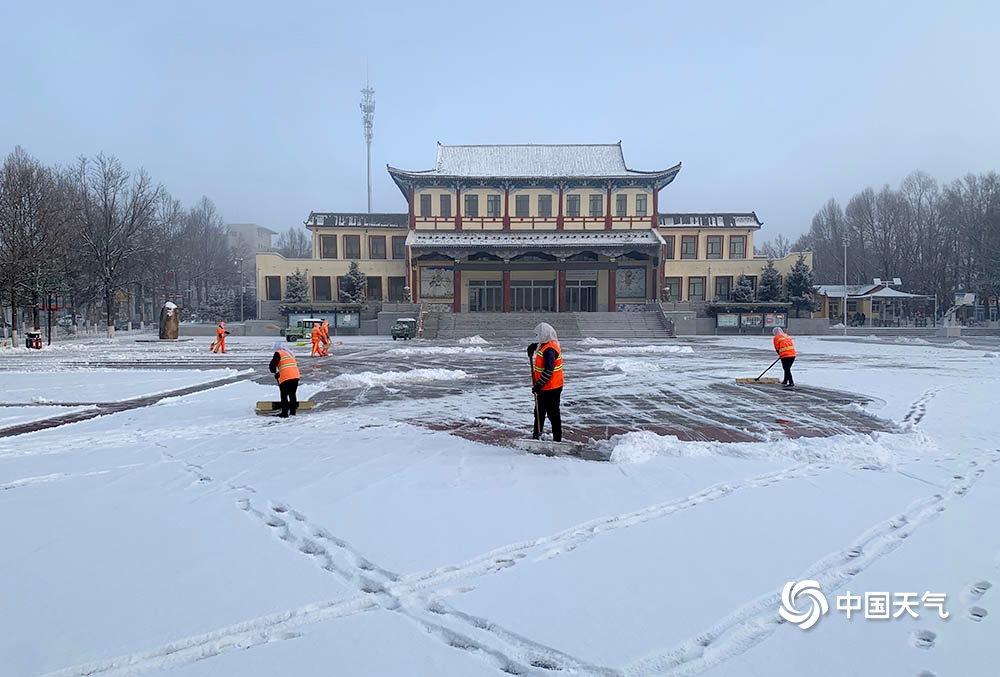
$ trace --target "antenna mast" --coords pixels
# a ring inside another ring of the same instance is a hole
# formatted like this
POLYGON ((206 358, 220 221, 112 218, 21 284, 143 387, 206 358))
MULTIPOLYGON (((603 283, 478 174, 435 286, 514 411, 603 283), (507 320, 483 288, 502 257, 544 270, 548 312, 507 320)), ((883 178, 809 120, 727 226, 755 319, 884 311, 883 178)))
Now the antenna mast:
POLYGON ((372 181, 371 158, 371 147, 373 136, 373 121, 375 106, 374 89, 368 84, 367 69, 366 65, 366 87, 361 91, 362 95, 362 101, 360 105, 363 115, 364 134, 367 148, 367 177, 368 199, 368 214, 372 213, 372 181))

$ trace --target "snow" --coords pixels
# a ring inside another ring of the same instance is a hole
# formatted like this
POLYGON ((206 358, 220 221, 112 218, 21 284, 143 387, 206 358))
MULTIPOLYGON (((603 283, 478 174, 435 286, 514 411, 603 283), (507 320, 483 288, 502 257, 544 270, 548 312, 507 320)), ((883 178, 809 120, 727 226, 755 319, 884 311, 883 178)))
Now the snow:
POLYGON ((467 345, 478 346, 487 345, 490 343, 479 335, 475 335, 470 337, 466 337, 458 339, 458 343, 462 345, 467 345))
POLYGON ((416 247, 526 247, 530 248, 545 247, 560 247, 621 246, 625 245, 644 246, 661 246, 664 242, 657 230, 583 231, 427 231, 413 230, 407 235, 406 245, 416 247))
POLYGON ((428 674, 453 676, 520 674, 723 675, 879 674, 993 676, 1000 658, 995 629, 1000 587, 1000 457, 995 402, 1000 372, 995 347, 953 351, 950 344, 797 337, 796 392, 733 385, 734 377, 757 374, 774 359, 770 336, 691 339, 688 343, 561 341, 567 370, 563 406, 567 431, 627 411, 621 422, 651 427, 675 410, 711 426, 745 426, 754 442, 688 441, 662 431, 608 432, 612 463, 535 456, 453 434, 491 422, 526 432, 532 415, 522 345, 445 342, 401 348, 382 337, 347 339, 324 359, 297 350, 304 377, 299 395, 318 407, 286 421, 252 415, 253 401, 277 398, 273 378, 266 370, 272 339, 232 337, 229 355, 211 355, 206 340, 144 347, 122 338, 58 350, 13 351, 0 362, 0 431, 22 416, 50 419, 84 407, 54 407, 51 402, 106 403, 198 385, 199 391, 45 430, 0 438, 0 510, 6 516, 0 539, 2 675, 211 675, 428 674), (847 620, 833 598, 849 591, 945 592, 948 620, 919 607, 919 619, 847 620), (885 430, 857 432, 844 423, 826 437, 799 437, 730 420, 755 394, 763 398, 755 423, 794 422, 829 411, 884 420, 885 430), (808 632, 778 620, 779 595, 786 581, 818 580, 832 607, 808 632), (822 403, 832 391, 863 393, 868 400, 822 403), (930 648, 916 648, 916 633, 935 638, 930 648), (977 623, 974 607, 989 613, 977 623))

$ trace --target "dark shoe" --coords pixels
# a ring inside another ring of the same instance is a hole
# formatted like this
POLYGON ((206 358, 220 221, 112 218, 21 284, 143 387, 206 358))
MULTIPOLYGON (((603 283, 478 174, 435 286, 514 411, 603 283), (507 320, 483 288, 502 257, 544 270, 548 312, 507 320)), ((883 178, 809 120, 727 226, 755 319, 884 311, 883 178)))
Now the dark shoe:
POLYGON ((286 413, 282 413, 277 415, 280 418, 288 418, 289 415, 286 413))

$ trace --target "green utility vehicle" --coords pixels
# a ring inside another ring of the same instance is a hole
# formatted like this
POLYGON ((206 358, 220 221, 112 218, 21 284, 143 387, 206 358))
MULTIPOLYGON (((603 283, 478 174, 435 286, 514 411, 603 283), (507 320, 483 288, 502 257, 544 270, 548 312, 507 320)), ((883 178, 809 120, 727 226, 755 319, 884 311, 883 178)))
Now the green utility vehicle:
POLYGON ((414 339, 417 335, 417 320, 413 318, 399 318, 394 324, 391 329, 391 335, 393 340, 402 339, 414 339))
POLYGON ((321 325, 324 320, 315 318, 306 318, 297 321, 295 326, 291 326, 283 330, 283 334, 288 342, 295 342, 310 339, 314 325, 321 325))

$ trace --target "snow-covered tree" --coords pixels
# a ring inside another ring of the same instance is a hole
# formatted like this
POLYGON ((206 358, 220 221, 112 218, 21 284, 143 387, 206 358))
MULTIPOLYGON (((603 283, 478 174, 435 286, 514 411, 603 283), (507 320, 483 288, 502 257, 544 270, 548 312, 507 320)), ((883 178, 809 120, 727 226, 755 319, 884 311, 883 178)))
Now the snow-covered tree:
POLYGON ((342 278, 340 292, 340 303, 364 303, 366 298, 367 280, 365 274, 361 271, 356 261, 352 261, 349 268, 348 274, 342 278))
POLYGON ((306 275, 297 268, 295 273, 289 277, 286 287, 286 291, 284 299, 285 303, 304 303, 308 301, 308 284, 306 275))
POLYGON ((783 292, 782 285, 782 277, 775 267, 773 261, 769 259, 765 267, 763 268, 757 293, 757 299, 763 302, 780 301, 783 292))
POLYGON ((818 309, 819 305, 814 300, 812 295, 815 291, 813 273, 804 260, 804 256, 800 255, 790 272, 787 279, 789 299, 795 311, 795 317, 799 316, 800 311, 804 310, 810 313, 818 309))
POLYGON ((229 321, 238 318, 238 297, 231 288, 220 286, 215 286, 209 289, 207 300, 199 307, 199 314, 209 321, 216 322, 220 320, 229 321), (236 309, 237 315, 232 314, 236 309))
POLYGON ((745 275, 741 274, 738 278, 732 293, 732 301, 740 303, 753 303, 755 295, 751 280, 745 275))

